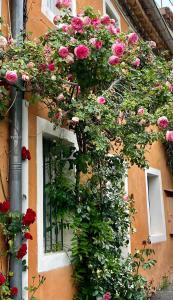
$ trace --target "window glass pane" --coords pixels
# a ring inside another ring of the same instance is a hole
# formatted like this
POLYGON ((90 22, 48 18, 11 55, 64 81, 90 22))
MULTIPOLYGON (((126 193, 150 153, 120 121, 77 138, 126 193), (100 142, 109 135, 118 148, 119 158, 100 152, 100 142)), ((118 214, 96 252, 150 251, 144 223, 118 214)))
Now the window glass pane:
POLYGON ((69 194, 72 198, 73 195, 72 192, 75 181, 74 170, 71 166, 72 159, 70 155, 72 148, 73 150, 72 144, 62 140, 57 142, 53 142, 53 140, 48 138, 43 138, 43 162, 44 192, 44 201, 43 205, 44 211, 44 238, 45 252, 52 252, 65 250, 68 251, 70 247, 72 235, 72 231, 70 228, 70 221, 71 215, 67 216, 65 213, 66 211, 65 207, 69 200, 69 194), (59 146, 57 147, 58 142, 59 146))
POLYGON ((54 15, 57 15, 58 14, 58 10, 55 5, 56 4, 56 0, 47 0, 47 5, 50 10, 51 10, 54 15))

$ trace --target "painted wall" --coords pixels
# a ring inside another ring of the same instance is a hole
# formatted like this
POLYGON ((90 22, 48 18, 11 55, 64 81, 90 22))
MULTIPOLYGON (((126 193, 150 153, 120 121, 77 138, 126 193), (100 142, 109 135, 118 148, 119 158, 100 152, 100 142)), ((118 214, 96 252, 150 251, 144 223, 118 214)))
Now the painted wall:
MULTIPOLYGON (((164 204, 166 227, 166 232, 167 234, 166 241, 149 245, 149 246, 155 250, 155 258, 157 262, 156 266, 147 272, 143 272, 149 279, 153 279, 156 286, 162 281, 162 277, 165 275, 172 279, 173 279, 173 257, 172 253, 173 245, 173 238, 170 234, 170 211, 169 200, 167 195, 164 189, 173 189, 173 179, 167 167, 166 162, 166 157, 163 145, 160 143, 154 143, 151 148, 150 153, 147 154, 147 158, 149 162, 150 167, 158 169, 161 171, 164 204)), ((132 253, 137 249, 142 248, 142 241, 147 240, 148 236, 149 236, 148 223, 147 206, 146 191, 145 172, 136 167, 132 167, 129 171, 129 194, 133 193, 135 201, 135 205, 137 212, 134 222, 134 226, 136 229, 136 233, 132 234, 131 241, 132 253)), ((171 200, 173 201, 173 197, 171 200)))
MULTIPOLYGON (((133 251, 137 248, 142 248, 142 241, 147 239, 148 235, 148 229, 145 180, 144 172, 136 167, 129 169, 129 193, 133 193, 135 200, 135 205, 137 210, 137 214, 135 218, 134 225, 136 229, 136 233, 132 237, 131 246, 133 251)), ((41 287, 37 294, 39 300, 51 299, 58 300, 71 300, 74 290, 72 283, 70 266, 43 273, 46 277, 46 281, 43 287, 41 287)), ((47 118, 47 110, 40 105, 36 105, 29 108, 29 148, 31 152, 32 159, 29 163, 29 206, 36 210, 37 196, 36 176, 37 174, 36 147, 36 137, 37 133, 36 126, 36 116, 47 118)), ((173 248, 173 238, 168 234, 169 223, 168 200, 164 192, 164 198, 165 212, 167 231, 167 241, 152 245, 156 252, 156 258, 158 262, 155 268, 147 274, 149 279, 154 278, 157 285, 162 276, 166 274, 172 276, 173 260, 172 250, 173 248)), ((29 0, 28 4, 30 8, 29 17, 27 25, 27 30, 33 32, 34 39, 48 31, 52 24, 41 11, 41 0, 33 1, 29 0)), ((166 165, 163 147, 161 144, 155 143, 152 147, 148 158, 151 166, 161 170, 163 185, 164 188, 173 188, 173 184, 172 179, 166 165)), ((8 183, 6 179, 8 176, 8 118, 0 124, 0 169, 3 175, 2 177, 6 192, 8 192, 8 183)), ((32 281, 32 276, 38 275, 37 268, 37 224, 34 224, 31 230, 34 240, 29 243, 29 285, 32 281)), ((79 12, 87 5, 94 6, 96 10, 103 11, 103 0, 77 0, 77 11, 79 12)), ((3 4, 2 9, 2 13, 5 22, 2 30, 7 33, 9 21, 9 17, 6 0, 2 0, 3 4)), ((121 20, 121 29, 128 32, 128 25, 123 17, 114 3, 113 4, 119 13, 121 20)), ((4 199, 0 185, 0 199, 4 199)), ((0 239, 0 246, 3 244, 2 239, 0 239)))

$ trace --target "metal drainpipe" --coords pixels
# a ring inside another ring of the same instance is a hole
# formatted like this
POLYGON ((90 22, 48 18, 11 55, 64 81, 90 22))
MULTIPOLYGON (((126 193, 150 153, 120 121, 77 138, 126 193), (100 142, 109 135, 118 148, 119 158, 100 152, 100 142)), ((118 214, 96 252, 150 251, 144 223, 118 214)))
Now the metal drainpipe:
MULTIPOLYGON (((9 151, 10 155, 9 170, 9 192, 11 204, 12 211, 22 211, 22 180, 22 161, 21 157, 22 137, 22 106, 23 92, 14 88, 12 88, 11 96, 12 100, 16 98, 14 105, 10 112, 10 128, 9 151)), ((16 39, 23 29, 23 0, 10 0, 11 16, 11 22, 12 36, 16 39)), ((14 257, 11 257, 10 262, 10 269, 14 274, 10 282, 10 287, 16 286, 18 289, 18 294, 16 300, 22 300, 22 261, 18 260, 14 257)), ((22 235, 18 234, 15 240, 15 248, 19 249, 21 245, 21 236, 22 235)))

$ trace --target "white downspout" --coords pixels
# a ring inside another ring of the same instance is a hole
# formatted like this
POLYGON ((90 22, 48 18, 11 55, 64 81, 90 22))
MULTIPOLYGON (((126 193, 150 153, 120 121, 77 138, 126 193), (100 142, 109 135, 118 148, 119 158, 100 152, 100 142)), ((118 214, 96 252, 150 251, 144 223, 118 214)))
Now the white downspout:
MULTIPOLYGON (((29 181, 29 177, 28 170, 29 172, 28 164, 28 160, 24 160, 22 164, 22 211, 24 214, 29 206, 29 181)), ((22 107, 23 118, 22 119, 22 146, 24 146, 28 149, 29 142, 28 139, 28 109, 29 103, 27 102, 29 101, 23 100, 22 107)), ((22 296, 24 300, 28 300, 28 291, 27 291, 23 288, 28 287, 28 268, 26 271, 22 272, 22 296)), ((26 259, 26 265, 28 265, 28 252, 27 250, 27 255, 23 258, 26 259)), ((28 247, 28 242, 27 245, 28 247)))

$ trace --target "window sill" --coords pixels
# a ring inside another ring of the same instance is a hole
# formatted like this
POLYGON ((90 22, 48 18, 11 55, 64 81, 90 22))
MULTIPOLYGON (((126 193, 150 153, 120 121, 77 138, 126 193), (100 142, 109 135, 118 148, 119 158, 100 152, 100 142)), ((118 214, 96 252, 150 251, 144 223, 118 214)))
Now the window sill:
POLYGON ((70 258, 67 253, 63 252, 58 252, 54 253, 42 253, 38 259, 38 272, 44 272, 59 268, 60 268, 71 265, 70 264, 70 258))
POLYGON ((150 236, 149 238, 152 244, 157 243, 163 242, 166 241, 166 235, 164 234, 156 234, 154 235, 155 234, 151 235, 150 236))

